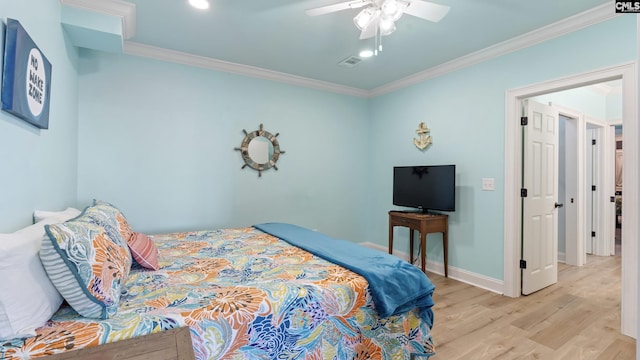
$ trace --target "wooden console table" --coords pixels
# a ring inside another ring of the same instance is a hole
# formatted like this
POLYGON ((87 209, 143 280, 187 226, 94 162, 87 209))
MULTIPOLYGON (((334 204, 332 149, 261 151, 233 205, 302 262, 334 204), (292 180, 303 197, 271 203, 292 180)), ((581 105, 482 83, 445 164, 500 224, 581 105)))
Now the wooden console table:
POLYGON ((413 262, 414 236, 414 231, 419 231, 420 235, 421 269, 425 273, 426 259, 426 234, 440 232, 443 234, 444 268, 445 277, 448 277, 448 215, 440 214, 433 214, 414 212, 389 211, 389 254, 393 254, 393 239, 394 237, 393 230, 395 226, 409 227, 410 231, 409 245, 410 247, 410 262, 413 262))

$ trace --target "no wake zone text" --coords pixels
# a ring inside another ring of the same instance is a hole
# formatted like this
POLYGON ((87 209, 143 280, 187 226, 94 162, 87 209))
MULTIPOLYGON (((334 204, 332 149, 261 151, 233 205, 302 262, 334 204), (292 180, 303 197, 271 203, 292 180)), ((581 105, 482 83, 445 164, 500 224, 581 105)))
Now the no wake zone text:
POLYGON ((31 55, 30 58, 30 63, 28 89, 28 95, 34 100, 40 104, 42 104, 43 100, 44 88, 44 81, 36 72, 39 66, 38 59, 31 55))

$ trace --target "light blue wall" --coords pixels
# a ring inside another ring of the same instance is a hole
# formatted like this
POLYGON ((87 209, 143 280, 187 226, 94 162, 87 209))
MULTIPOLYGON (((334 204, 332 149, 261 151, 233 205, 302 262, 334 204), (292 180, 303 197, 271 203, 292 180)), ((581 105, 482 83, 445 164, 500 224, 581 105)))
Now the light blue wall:
MULTIPOLYGON (((457 190, 456 211, 449 216, 449 265, 497 279, 503 279, 504 143, 505 92, 510 89, 636 60, 636 41, 635 36, 636 16, 622 16, 603 23, 473 66, 371 100, 371 122, 373 143, 382 145, 371 148, 371 176, 374 196, 371 209, 369 238, 380 244, 387 242, 387 213, 391 207, 392 167, 398 165, 453 163, 457 165, 457 190), (425 121, 433 137, 433 146, 423 153, 417 150, 411 140, 419 123, 425 121), (496 191, 481 191, 481 181, 483 177, 495 178, 496 191)), ((440 236, 433 234, 428 238, 428 258, 442 261, 440 236)), ((407 245, 396 240, 397 249, 407 251, 407 245)), ((406 235, 406 231, 398 230, 397 239, 406 235)))
MULTIPOLYGON (((607 96, 604 94, 600 94, 584 87, 557 92, 536 97, 535 100, 545 104, 550 102, 555 105, 570 109, 581 113, 587 116, 603 121, 607 120, 607 109, 608 111, 607 96)), ((616 105, 621 109, 621 97, 618 97, 619 104, 616 105)))
POLYGON ((5 23, 7 18, 14 18, 20 22, 52 64, 52 74, 49 130, 40 130, 5 112, 0 112, 0 232, 10 232, 31 223, 34 209, 56 210, 76 205, 77 175, 77 74, 76 69, 77 51, 65 43, 65 35, 60 26, 60 3, 56 1, 26 0, 0 0, 0 19, 5 23))
POLYGON ((622 94, 619 92, 614 92, 607 95, 606 100, 606 110, 607 108, 606 119, 608 121, 618 121, 622 119, 622 94))
POLYGON ((240 226, 269 221, 290 222, 354 241, 363 241, 367 222, 365 209, 368 193, 366 171, 370 163, 367 100, 181 65, 123 55, 106 54, 86 50, 81 53, 79 147, 80 145, 78 200, 88 203, 93 197, 110 201, 120 207, 135 228, 147 232, 158 232, 240 226), (243 140, 242 129, 256 130, 261 122, 269 132, 277 133, 283 153, 278 163, 279 171, 267 170, 260 179, 257 172, 250 169, 241 170, 242 160, 239 152, 234 150, 243 140))

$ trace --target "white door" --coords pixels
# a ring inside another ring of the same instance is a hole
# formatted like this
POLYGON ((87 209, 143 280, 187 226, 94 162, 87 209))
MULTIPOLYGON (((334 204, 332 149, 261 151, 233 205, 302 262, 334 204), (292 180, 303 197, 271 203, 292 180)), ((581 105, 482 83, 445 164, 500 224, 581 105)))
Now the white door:
POLYGON ((586 179, 585 197, 587 204, 585 213, 586 217, 585 221, 587 229, 585 233, 585 252, 588 254, 594 254, 594 247, 597 219, 597 208, 596 204, 597 194, 593 187, 596 186, 597 190, 596 179, 597 175, 596 146, 591 143, 595 140, 595 129, 591 128, 587 128, 586 142, 585 146, 586 164, 585 180, 586 179))
POLYGON ((605 128, 607 130, 605 133, 606 142, 603 142, 605 160, 603 172, 606 186, 603 190, 605 192, 604 221, 605 228, 603 232, 605 240, 605 255, 615 255, 616 221, 616 206, 615 202, 616 196, 616 139, 615 126, 611 125, 605 128))
POLYGON ((558 192, 558 114, 552 107, 529 100, 524 100, 523 104, 528 121, 527 125, 523 127, 523 187, 528 193, 522 197, 523 206, 522 243, 524 265, 522 271, 522 294, 527 295, 557 282, 557 234, 558 221, 556 208, 558 192))

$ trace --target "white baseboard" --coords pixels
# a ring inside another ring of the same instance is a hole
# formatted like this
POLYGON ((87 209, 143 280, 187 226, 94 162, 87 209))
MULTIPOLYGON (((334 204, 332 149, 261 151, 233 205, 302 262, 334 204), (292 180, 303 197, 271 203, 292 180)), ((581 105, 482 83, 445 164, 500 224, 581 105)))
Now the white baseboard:
POLYGON ((564 252, 558 252, 558 257, 557 261, 561 263, 566 263, 566 253, 564 252))
MULTIPOLYGON (((496 293, 503 294, 504 282, 500 280, 475 273, 449 265, 448 268, 448 277, 452 279, 496 293)), ((428 260, 427 263, 426 270, 440 275, 444 275, 444 264, 438 261, 428 260)), ((367 242, 362 242, 360 245, 388 253, 388 248, 378 244, 367 242)), ((394 250, 394 255, 408 262, 409 256, 406 252, 394 250)))

